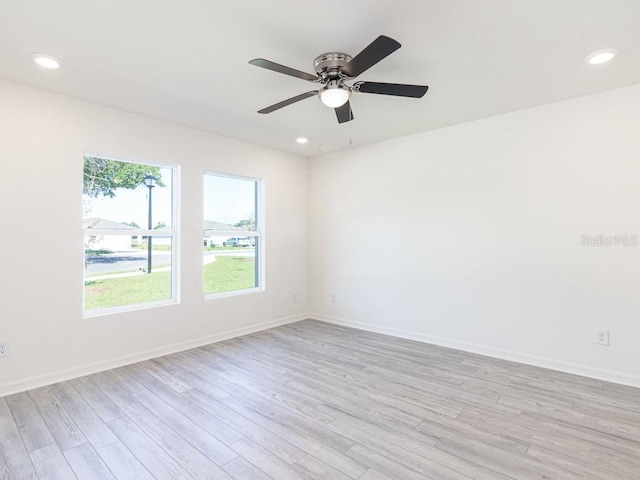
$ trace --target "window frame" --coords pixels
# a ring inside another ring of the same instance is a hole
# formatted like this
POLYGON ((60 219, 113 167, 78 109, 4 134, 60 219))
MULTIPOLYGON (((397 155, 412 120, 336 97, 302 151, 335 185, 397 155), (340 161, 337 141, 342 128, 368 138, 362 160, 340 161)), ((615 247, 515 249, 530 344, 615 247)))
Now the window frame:
MULTIPOLYGON (((254 182, 254 213, 255 217, 254 221, 255 231, 242 232, 244 237, 251 237, 254 239, 255 251, 255 282, 258 286, 236 290, 231 290, 222 292, 208 293, 204 292, 204 262, 202 262, 201 280, 203 281, 202 288, 205 301, 236 296, 251 294, 265 291, 265 271, 266 267, 265 256, 265 207, 265 192, 264 179, 244 175, 232 174, 217 171, 205 170, 202 177, 203 195, 202 228, 204 229, 205 214, 204 212, 205 190, 205 181, 207 175, 231 179, 254 182)), ((216 230, 221 236, 238 237, 239 234, 238 230, 216 230)))
MULTIPOLYGON (((83 267, 82 284, 82 318, 89 318, 153 308, 180 303, 181 292, 179 256, 180 248, 179 202, 180 196, 180 165, 174 164, 135 159, 124 157, 100 154, 92 151, 84 151, 82 157, 83 166, 85 157, 94 157, 113 161, 171 169, 172 173, 171 212, 171 229, 162 231, 145 229, 124 230, 120 229, 108 229, 82 228, 82 263, 83 267), (86 279, 85 258, 85 237, 90 236, 105 236, 103 235, 122 236, 132 236, 137 235, 140 239, 144 236, 171 238, 171 297, 166 299, 140 303, 99 308, 89 310, 85 310, 85 283, 86 279)), ((84 214, 84 207, 81 212, 84 214)))

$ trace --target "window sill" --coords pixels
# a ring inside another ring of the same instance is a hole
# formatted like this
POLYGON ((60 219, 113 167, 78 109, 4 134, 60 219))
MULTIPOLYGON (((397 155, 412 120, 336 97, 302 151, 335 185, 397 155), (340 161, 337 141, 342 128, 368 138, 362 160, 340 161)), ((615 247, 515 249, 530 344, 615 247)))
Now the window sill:
POLYGON ((263 292, 264 288, 259 287, 250 288, 246 289, 215 293, 205 294, 204 297, 205 301, 217 299, 222 298, 238 296, 256 293, 263 292))

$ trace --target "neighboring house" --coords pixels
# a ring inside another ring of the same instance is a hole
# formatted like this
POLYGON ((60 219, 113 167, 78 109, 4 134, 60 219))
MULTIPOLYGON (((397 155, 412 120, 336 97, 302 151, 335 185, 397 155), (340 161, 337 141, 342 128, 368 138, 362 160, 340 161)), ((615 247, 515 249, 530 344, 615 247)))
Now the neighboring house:
MULTIPOLYGON (((95 236, 85 236, 85 248, 95 250, 103 250, 117 251, 130 250, 139 244, 138 235, 97 235, 95 236)), ((93 228, 97 229, 122 230, 136 230, 136 228, 126 224, 113 221, 98 217, 90 217, 83 220, 83 229, 89 229, 93 228)))
MULTIPOLYGON (((105 235, 87 236, 85 239, 85 248, 98 250, 101 249, 115 251, 133 250, 142 245, 146 242, 146 236, 133 235, 105 235)), ((204 246, 222 246, 225 241, 233 237, 246 237, 247 229, 245 229, 221 222, 211 221, 204 221, 204 246)), ((139 229, 126 224, 98 217, 91 217, 83 219, 83 229, 90 229, 125 230, 134 231, 139 229)), ((167 237, 154 237, 153 242, 156 245, 171 245, 171 240, 169 236, 167 237)), ((160 234, 166 229, 169 235, 170 230, 164 227, 159 229, 155 230, 156 234, 160 234)))
POLYGON ((245 229, 221 222, 204 220, 204 246, 211 247, 218 246, 222 246, 225 241, 233 237, 242 237, 246 236, 247 230, 245 229), (238 232, 234 234, 233 232, 238 232))

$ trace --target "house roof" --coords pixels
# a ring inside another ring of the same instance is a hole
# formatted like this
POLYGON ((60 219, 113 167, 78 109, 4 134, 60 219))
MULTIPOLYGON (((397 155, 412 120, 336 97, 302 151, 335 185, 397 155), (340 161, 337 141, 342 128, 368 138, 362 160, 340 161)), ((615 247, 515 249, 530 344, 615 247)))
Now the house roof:
POLYGON ((135 230, 135 228, 129 225, 123 223, 117 222, 99 217, 89 217, 84 219, 83 220, 83 228, 107 229, 130 230, 135 230))
POLYGON ((310 156, 452 125, 640 82, 640 2, 636 0, 504 0, 474 1, 320 0, 244 0, 240 2, 191 1, 186 9, 182 3, 166 0, 118 2, 38 1, 2 0, 0 11, 0 78, 302 155, 310 156), (259 109, 318 88, 317 84, 250 65, 249 60, 261 57, 303 72, 314 73, 313 59, 324 52, 343 52, 355 56, 381 34, 397 39, 403 46, 359 76, 357 80, 429 85, 429 91, 421 100, 353 92, 351 102, 356 120, 339 125, 335 114, 314 97, 265 115, 256 114, 259 109), (28 59, 30 51, 59 56, 64 66, 56 72, 45 72, 28 59), (607 65, 587 65, 583 59, 593 51, 617 47, 621 54, 607 65), (97 35, 100 26, 112 26, 117 35, 97 35), (306 146, 295 143, 297 135, 310 138, 306 146))
POLYGON ((229 224, 215 221, 205 220, 204 223, 204 230, 236 230, 241 231, 246 229, 229 224))
POLYGON ((240 233, 247 232, 247 230, 233 225, 221 222, 205 220, 204 223, 204 236, 207 237, 214 236, 218 233, 222 231, 228 232, 231 231, 236 231, 240 233))

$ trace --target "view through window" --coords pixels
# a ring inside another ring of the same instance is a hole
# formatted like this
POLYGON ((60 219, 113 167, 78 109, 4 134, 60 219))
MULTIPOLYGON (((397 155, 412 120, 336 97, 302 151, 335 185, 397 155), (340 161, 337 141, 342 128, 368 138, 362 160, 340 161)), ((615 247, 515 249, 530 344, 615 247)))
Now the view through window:
POLYGON ((94 156, 84 156, 83 202, 83 222, 85 257, 84 294, 84 311, 89 314, 112 310, 119 311, 135 306, 171 302, 177 297, 173 272, 175 260, 174 249, 176 236, 174 226, 174 168, 122 161, 94 156))
POLYGON ((258 205, 260 182, 255 179, 210 173, 204 174, 204 294, 211 295, 261 288, 260 276, 261 270, 260 266, 261 222, 258 205))

